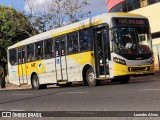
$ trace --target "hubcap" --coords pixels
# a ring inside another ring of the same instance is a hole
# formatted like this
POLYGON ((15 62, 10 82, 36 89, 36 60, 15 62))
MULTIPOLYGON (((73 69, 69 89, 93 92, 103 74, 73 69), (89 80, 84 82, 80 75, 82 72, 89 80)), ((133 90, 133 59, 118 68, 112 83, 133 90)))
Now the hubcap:
POLYGON ((93 83, 95 80, 94 73, 93 72, 88 74, 90 75, 89 76, 88 75, 89 81, 93 83))

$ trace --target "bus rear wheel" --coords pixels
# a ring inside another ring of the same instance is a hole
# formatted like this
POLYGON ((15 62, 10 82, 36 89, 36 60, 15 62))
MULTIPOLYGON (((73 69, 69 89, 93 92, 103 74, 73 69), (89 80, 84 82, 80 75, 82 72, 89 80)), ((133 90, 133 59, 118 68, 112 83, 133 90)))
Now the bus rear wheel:
POLYGON ((33 91, 34 90, 38 90, 40 88, 38 76, 35 74, 32 76, 32 81, 31 82, 33 91))
POLYGON ((93 87, 97 85, 97 80, 96 82, 95 75, 93 70, 94 69, 90 67, 87 71, 86 75, 86 79, 89 86, 93 87))
POLYGON ((39 79, 37 75, 35 73, 32 78, 32 83, 31 81, 32 87, 32 89, 35 90, 42 89, 46 89, 47 88, 47 84, 40 85, 39 83, 39 79))

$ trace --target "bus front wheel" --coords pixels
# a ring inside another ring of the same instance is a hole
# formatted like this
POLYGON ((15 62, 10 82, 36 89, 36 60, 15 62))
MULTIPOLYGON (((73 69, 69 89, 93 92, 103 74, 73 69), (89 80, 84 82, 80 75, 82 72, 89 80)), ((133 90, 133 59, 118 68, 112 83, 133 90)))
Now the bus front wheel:
POLYGON ((97 85, 97 81, 96 81, 94 72, 92 68, 89 68, 87 71, 86 76, 87 82, 89 86, 93 87, 97 85))

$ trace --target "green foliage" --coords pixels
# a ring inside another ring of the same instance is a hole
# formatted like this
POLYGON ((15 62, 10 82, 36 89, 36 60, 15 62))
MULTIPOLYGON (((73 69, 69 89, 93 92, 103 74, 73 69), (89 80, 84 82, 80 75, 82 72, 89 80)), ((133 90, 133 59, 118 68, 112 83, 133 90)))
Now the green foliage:
POLYGON ((0 87, 5 87, 5 77, 7 70, 6 72, 7 60, 7 48, 11 45, 17 42, 27 38, 33 35, 32 33, 33 29, 30 24, 30 22, 28 22, 26 18, 22 13, 18 12, 12 8, 3 6, 0 6, 0 63, 1 71, 4 73, 0 80, 0 87))
MULTIPOLYGON (((6 63, 7 61, 6 57, 7 59, 7 51, 6 53, 8 46, 9 46, 13 43, 9 40, 6 40, 0 39, 0 62, 3 63, 3 62, 6 63)), ((1 65, 1 64, 0 63, 0 65, 1 65)))
POLYGON ((3 40, 11 40, 14 44, 17 41, 19 41, 28 37, 29 36, 31 36, 31 31, 30 24, 27 20, 23 14, 18 12, 12 8, 7 7, 3 6, 0 6, 0 38, 3 40))
POLYGON ((7 62, 7 51, 6 53, 8 46, 9 46, 17 42, 27 38, 32 35, 32 31, 30 25, 30 24, 22 13, 18 12, 12 8, 3 6, 0 6, 0 65, 7 62))

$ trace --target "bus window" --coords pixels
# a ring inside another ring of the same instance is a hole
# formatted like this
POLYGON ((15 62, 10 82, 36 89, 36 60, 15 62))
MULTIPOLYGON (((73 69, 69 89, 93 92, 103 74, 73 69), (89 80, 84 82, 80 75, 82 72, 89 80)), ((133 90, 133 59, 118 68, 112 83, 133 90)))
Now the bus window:
POLYGON ((31 44, 27 45, 27 62, 31 62, 34 61, 34 44, 31 44))
POLYGON ((26 63, 26 53, 25 55, 26 51, 25 47, 23 47, 22 50, 22 64, 25 63, 26 63))
POLYGON ((44 46, 45 50, 44 48, 45 51, 45 59, 49 59, 54 57, 54 53, 53 44, 53 40, 51 39, 47 40, 44 41, 45 47, 44 46))
POLYGON ((36 60, 40 60, 43 59, 43 41, 35 43, 35 52, 36 60))
POLYGON ((75 33, 73 33, 68 35, 67 44, 67 48, 68 54, 73 54, 78 52, 78 36, 76 31, 75 33))
POLYGON ((82 30, 78 33, 80 33, 80 51, 83 51, 81 52, 91 50, 92 44, 92 29, 90 28, 88 29, 82 30))
POLYGON ((9 61, 12 66, 16 65, 17 63, 17 56, 16 49, 13 49, 9 50, 9 61))
POLYGON ((21 49, 18 49, 18 64, 22 64, 22 55, 21 57, 22 53, 21 49))
POLYGON ((55 40, 55 45, 56 57, 59 57, 60 55, 60 51, 59 53, 60 49, 60 41, 58 39, 56 42, 55 40))
POLYGON ((26 61, 26 53, 25 55, 26 51, 25 47, 19 47, 18 50, 18 64, 24 64, 26 61))

